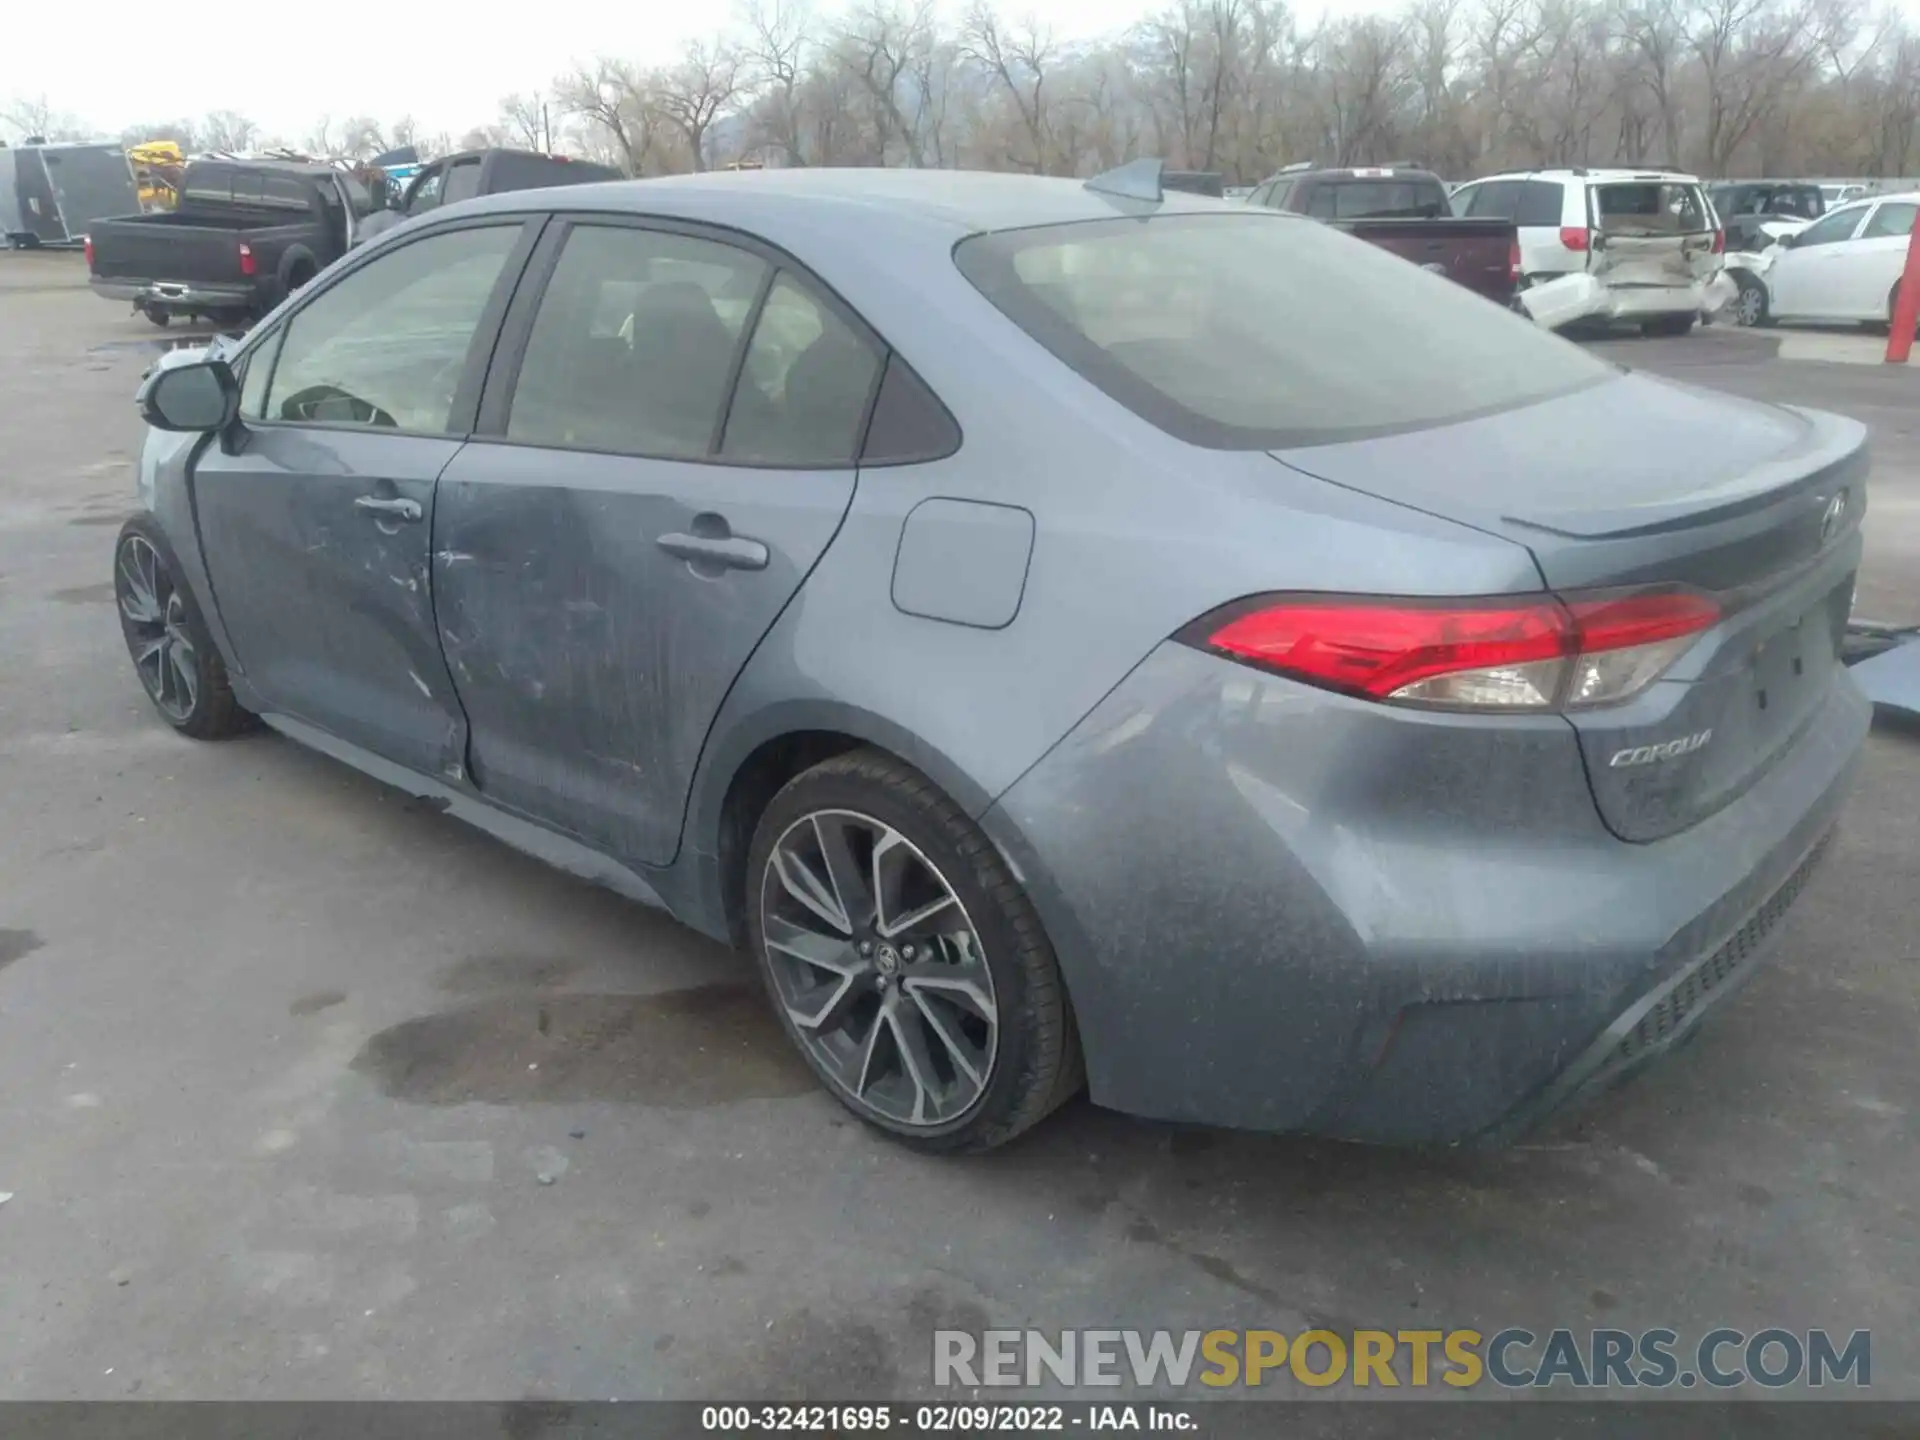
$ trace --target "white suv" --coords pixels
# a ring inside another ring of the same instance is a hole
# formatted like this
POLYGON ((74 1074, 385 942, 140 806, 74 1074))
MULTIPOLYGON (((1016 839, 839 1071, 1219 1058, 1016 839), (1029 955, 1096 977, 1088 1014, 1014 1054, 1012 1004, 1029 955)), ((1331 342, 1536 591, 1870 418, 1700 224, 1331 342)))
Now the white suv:
POLYGON ((1691 328, 1708 302, 1705 290, 1721 270, 1725 235, 1698 178, 1667 169, 1591 169, 1578 167, 1514 172, 1488 177, 1458 187, 1450 199, 1454 215, 1509 219, 1516 224, 1521 264, 1519 302, 1544 323, 1558 325, 1584 318, 1637 320, 1648 333, 1679 334, 1691 328), (1586 276, 1584 282, 1556 285, 1551 317, 1528 302, 1528 290, 1572 276, 1586 276))

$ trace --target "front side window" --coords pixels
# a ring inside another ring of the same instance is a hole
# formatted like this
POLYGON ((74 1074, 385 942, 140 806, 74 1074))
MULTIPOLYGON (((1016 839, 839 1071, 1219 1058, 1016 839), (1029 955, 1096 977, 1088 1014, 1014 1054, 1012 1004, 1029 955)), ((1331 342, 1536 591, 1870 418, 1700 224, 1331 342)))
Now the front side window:
POLYGON ((421 174, 406 204, 407 214, 416 215, 436 207, 442 202, 442 190, 446 177, 445 167, 441 167, 421 174))
POLYGON ((1917 208, 1915 204, 1902 202, 1882 203, 1876 208, 1860 238, 1867 239, 1909 236, 1913 231, 1917 208))
POLYGON ((1799 249, 1839 242, 1851 239, 1865 211, 1864 205, 1832 212, 1793 237, 1793 248, 1799 249))
POLYGON ((728 416, 721 456, 726 459, 784 465, 850 463, 855 457, 881 358, 839 315, 784 273, 776 278, 757 320, 728 416))
POLYGON ((274 363, 286 329, 282 325, 252 347, 242 361, 239 414, 245 419, 260 420, 266 418, 267 391, 274 363))
POLYGON ((1536 401, 1606 380, 1613 368, 1464 288, 1328 227, 1258 211, 1070 224, 976 235, 957 247, 955 260, 970 282, 1041 345, 1120 403, 1177 437, 1209 447, 1243 449, 1321 443, 1438 425, 1536 401))
POLYGON ((627 227, 582 225, 570 232, 533 324, 512 399, 507 428, 508 439, 664 458, 701 458, 711 453, 728 392, 738 341, 769 270, 764 260, 729 245, 678 234, 627 227))
POLYGON ((390 428, 426 434, 448 433, 451 411, 474 335, 506 260, 521 235, 516 223, 455 230, 429 236, 384 253, 329 287, 287 321, 280 356, 270 384, 264 415, 271 420, 390 428))

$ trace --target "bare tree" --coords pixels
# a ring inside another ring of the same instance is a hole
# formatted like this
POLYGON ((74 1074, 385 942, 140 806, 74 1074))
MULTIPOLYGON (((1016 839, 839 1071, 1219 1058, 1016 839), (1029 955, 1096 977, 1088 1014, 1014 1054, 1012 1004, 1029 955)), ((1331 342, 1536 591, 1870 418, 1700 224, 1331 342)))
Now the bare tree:
POLYGON ((55 110, 46 96, 17 98, 0 112, 0 125, 13 132, 17 139, 39 139, 51 142, 83 140, 89 137, 89 131, 75 116, 55 110))
POLYGON ((556 149, 549 102, 543 96, 514 93, 501 100, 499 125, 509 145, 544 153, 551 153, 556 149))
POLYGON ((741 54, 729 41, 695 41, 688 46, 680 61, 660 75, 654 103, 665 120, 679 130, 692 157, 692 168, 698 172, 710 168, 707 141, 712 126, 740 94, 741 54))
POLYGON ((976 0, 961 28, 961 53, 983 69, 989 79, 1002 90, 1014 108, 1027 154, 1008 153, 1007 161, 1042 174, 1048 169, 1049 147, 1048 76, 1059 51, 1051 33, 1031 17, 1017 26, 1005 26, 983 0, 976 0))

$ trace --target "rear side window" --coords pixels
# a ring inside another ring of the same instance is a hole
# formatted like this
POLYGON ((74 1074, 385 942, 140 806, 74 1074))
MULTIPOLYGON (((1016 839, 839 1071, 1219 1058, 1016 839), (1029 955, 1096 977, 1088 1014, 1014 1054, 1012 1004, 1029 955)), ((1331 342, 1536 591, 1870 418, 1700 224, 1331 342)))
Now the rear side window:
POLYGON ((511 404, 506 435, 522 442, 664 458, 704 458, 711 452, 728 392, 740 335, 769 270, 764 260, 731 246, 689 236, 625 227, 585 225, 572 229, 536 315, 511 404))
POLYGON ((1891 202, 1878 205, 1860 238, 1865 239, 1909 236, 1913 230, 1917 211, 1914 203, 1891 202))
POLYGON ((1552 181, 1526 181, 1518 183, 1514 211, 1512 217, 1518 226, 1557 227, 1561 226, 1564 197, 1563 185, 1552 181))
POLYGON ((1631 181, 1598 185, 1592 190, 1594 217, 1603 229, 1619 234, 1655 235, 1696 233, 1712 229, 1704 197, 1696 184, 1655 181, 1631 181))
POLYGON ((794 466, 850 463, 855 456, 880 368, 880 357, 840 316, 784 273, 776 278, 757 320, 728 415, 721 457, 728 460, 794 466))
POLYGON ((1431 426, 1516 406, 1600 382, 1614 373, 1611 367, 1462 287, 1327 227, 1258 211, 1060 225, 976 236, 958 246, 955 260, 970 282, 1039 343, 1117 401, 1176 437, 1214 448, 1255 448, 1323 443, 1431 426))

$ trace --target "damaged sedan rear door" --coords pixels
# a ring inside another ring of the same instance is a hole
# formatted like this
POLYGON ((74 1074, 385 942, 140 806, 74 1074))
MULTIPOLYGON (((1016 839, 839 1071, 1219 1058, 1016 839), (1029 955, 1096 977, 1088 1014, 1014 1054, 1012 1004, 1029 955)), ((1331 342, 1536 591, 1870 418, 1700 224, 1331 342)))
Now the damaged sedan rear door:
POLYGON ((438 489, 434 591, 445 656, 470 725, 471 780, 487 798, 631 863, 663 864, 675 856, 687 789, 709 726, 736 675, 837 532, 854 492, 856 454, 884 355, 856 321, 788 259, 731 231, 598 213, 551 224, 510 312, 487 386, 476 435, 449 466, 438 489))

